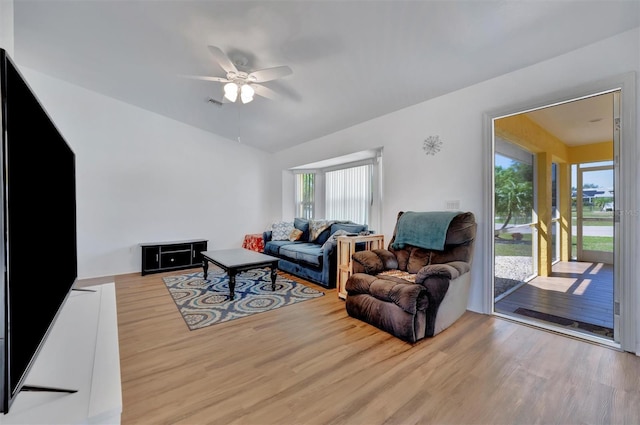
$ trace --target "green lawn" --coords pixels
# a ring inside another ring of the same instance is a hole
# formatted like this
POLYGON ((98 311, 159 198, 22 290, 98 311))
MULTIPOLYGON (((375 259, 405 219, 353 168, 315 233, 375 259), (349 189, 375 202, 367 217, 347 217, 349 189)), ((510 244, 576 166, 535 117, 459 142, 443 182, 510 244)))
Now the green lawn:
POLYGON ((495 255, 500 256, 531 256, 531 234, 522 234, 522 241, 514 242, 509 234, 502 234, 500 238, 495 239, 495 255))
MULTIPOLYGON (((613 212, 609 211, 606 212, 602 211, 583 211, 583 217, 590 219, 597 219, 587 221, 587 226, 613 226, 613 212)), ((572 224, 575 225, 576 221, 576 212, 572 210, 572 224)))
POLYGON ((524 244, 502 243, 496 241, 495 246, 495 256, 531 256, 531 243, 524 244))
MULTIPOLYGON (((585 250, 596 251, 613 252, 613 237, 584 236, 583 237, 583 249, 585 250)), ((575 235, 572 239, 572 245, 575 246, 576 244, 576 239, 575 235)))
MULTIPOLYGON (((597 219, 593 221, 588 221, 588 225, 601 226, 613 226, 613 212, 609 211, 598 211, 600 210, 590 211, 587 210, 583 211, 583 218, 593 219, 597 219)), ((518 225, 516 224, 528 223, 531 218, 521 217, 515 217, 510 221, 509 226, 518 225)), ((575 210, 571 212, 572 219, 572 223, 575 224, 576 220, 576 212, 575 210)), ((499 217, 496 217, 495 224, 502 224, 503 220, 499 217)))

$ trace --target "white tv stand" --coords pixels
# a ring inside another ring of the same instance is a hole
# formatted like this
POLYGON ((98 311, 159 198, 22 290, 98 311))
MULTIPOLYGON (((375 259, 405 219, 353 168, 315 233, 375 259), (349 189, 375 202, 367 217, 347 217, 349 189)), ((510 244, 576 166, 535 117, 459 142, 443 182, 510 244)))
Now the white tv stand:
POLYGON ((0 414, 0 424, 66 424, 120 424, 122 403, 116 301, 114 283, 85 287, 80 291, 72 291, 69 296, 25 381, 26 385, 78 390, 72 393, 22 391, 18 394, 6 415, 0 414))

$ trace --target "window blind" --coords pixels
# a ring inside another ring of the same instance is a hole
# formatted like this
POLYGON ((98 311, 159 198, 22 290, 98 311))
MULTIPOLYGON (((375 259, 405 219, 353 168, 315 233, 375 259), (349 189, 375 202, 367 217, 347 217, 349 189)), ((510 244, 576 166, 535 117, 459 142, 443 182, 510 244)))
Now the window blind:
POLYGON ((327 219, 340 220, 350 220, 357 223, 365 224, 369 224, 372 195, 372 164, 364 165, 327 172, 325 175, 325 213, 327 219))

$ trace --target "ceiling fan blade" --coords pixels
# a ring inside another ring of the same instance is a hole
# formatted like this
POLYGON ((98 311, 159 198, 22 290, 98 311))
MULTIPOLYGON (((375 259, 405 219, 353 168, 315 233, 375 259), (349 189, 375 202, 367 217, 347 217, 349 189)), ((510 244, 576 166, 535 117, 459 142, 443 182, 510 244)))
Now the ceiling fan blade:
POLYGON ((181 75, 182 77, 192 79, 202 80, 206 81, 225 82, 231 82, 228 79, 220 77, 207 76, 187 75, 181 75))
POLYGON ((268 68, 252 72, 248 75, 248 79, 259 83, 273 80, 287 76, 293 73, 292 69, 287 66, 279 66, 272 68, 268 68))
POLYGON ((238 72, 237 68, 233 63, 223 51, 217 47, 209 45, 208 48, 216 60, 223 70, 227 73, 232 72, 237 74, 238 72))
POLYGON ((283 97, 271 89, 266 87, 259 84, 251 84, 251 86, 255 91, 256 94, 269 99, 274 100, 279 100, 283 97))
POLYGON ((208 98, 207 97, 207 102, 213 104, 217 106, 221 106, 225 104, 231 103, 233 103, 226 98, 227 97, 221 96, 223 97, 216 96, 212 96, 208 98))

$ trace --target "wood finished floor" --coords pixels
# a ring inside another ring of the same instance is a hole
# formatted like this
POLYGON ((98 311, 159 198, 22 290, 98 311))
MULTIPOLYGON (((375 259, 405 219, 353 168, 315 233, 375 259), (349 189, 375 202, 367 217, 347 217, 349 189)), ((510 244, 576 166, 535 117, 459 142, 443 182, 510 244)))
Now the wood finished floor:
POLYGON ((553 266, 551 276, 547 277, 538 276, 495 304, 496 311, 509 314, 521 307, 570 319, 606 327, 613 328, 613 266, 601 263, 579 262, 558 262, 553 266))
POLYGON ((190 332, 161 279, 168 274, 115 276, 117 300, 123 400, 122 424, 518 424, 640 424, 640 357, 487 315, 468 312, 450 328, 434 338, 410 345, 349 316, 334 290, 325 290, 326 296, 190 332))

